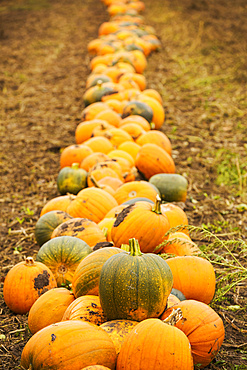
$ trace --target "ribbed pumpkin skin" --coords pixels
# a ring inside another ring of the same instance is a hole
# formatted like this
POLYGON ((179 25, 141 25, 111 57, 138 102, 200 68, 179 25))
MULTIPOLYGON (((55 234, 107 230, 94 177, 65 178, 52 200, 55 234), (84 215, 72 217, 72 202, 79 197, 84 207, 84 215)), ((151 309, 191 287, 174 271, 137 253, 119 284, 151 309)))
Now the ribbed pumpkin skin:
POLYGON ((108 321, 100 325, 109 335, 111 338, 114 344, 116 350, 117 356, 119 353, 121 348, 124 341, 126 337, 131 331, 134 327, 134 326, 138 324, 138 321, 128 320, 118 319, 120 320, 114 320, 108 321))
POLYGON ((107 248, 100 249, 93 252, 84 259, 78 266, 74 274, 72 285, 73 292, 76 298, 80 296, 88 294, 89 295, 98 295, 99 279, 100 273, 103 265, 112 255, 117 254, 123 252, 121 249, 113 247, 105 247, 107 248))
MULTIPOLYGON (((153 204, 143 201, 145 202, 140 201, 125 208, 118 214, 111 230, 111 237, 113 242, 116 247, 121 247, 122 244, 129 244, 129 239, 134 238, 138 240, 140 245, 141 251, 144 253, 152 253, 158 245, 169 237, 164 235, 169 230, 170 226, 166 216, 152 211, 153 204)), ((159 253, 158 249, 155 253, 159 253)))
POLYGON ((190 237, 183 233, 177 232, 178 233, 169 234, 169 236, 167 242, 159 252, 160 253, 166 253, 171 254, 177 256, 190 256, 197 255, 201 253, 201 251, 197 245, 190 239, 190 237))
POLYGON ((66 212, 68 207, 71 203, 76 197, 77 196, 73 195, 69 194, 70 195, 65 195, 53 198, 46 203, 42 209, 40 215, 40 217, 47 213, 51 211, 58 210, 66 212))
POLYGON ((139 323, 132 330, 124 342, 120 351, 117 362, 116 370, 182 370, 191 370, 193 367, 190 344, 188 339, 184 333, 175 327, 164 323, 160 319, 150 318, 139 323))
POLYGON ((45 243, 40 249, 36 257, 36 260, 43 263, 50 268, 54 275, 56 279, 58 286, 71 284, 72 280, 75 270, 79 264, 88 254, 92 252, 91 248, 82 240, 78 238, 70 236, 62 236, 60 237, 54 238, 45 243))
POLYGON ((171 308, 165 311, 161 318, 164 319, 171 313, 172 309, 180 308, 184 318, 176 323, 176 327, 184 332, 187 336, 190 342, 191 346, 194 365, 197 365, 202 368, 208 365, 217 354, 221 346, 224 339, 225 333, 223 322, 219 315, 209 306, 201 302, 193 300, 186 300, 176 304, 171 308))
POLYGON ((75 200, 71 203, 67 209, 67 213, 74 217, 87 218, 97 223, 102 220, 105 216, 113 207, 117 206, 117 202, 112 195, 101 189, 90 187, 92 188, 87 188, 80 191, 77 195, 75 200))
POLYGON ((63 316, 62 321, 71 320, 81 320, 89 322, 96 325, 102 325, 106 320, 100 302, 99 297, 94 295, 85 295, 80 297, 79 297, 72 302, 67 308, 63 316))
POLYGON ((25 261, 20 262, 11 268, 7 274, 4 282, 3 293, 4 301, 11 311, 20 314, 24 314, 28 312, 36 300, 44 293, 50 289, 57 287, 57 284, 54 276, 51 270, 47 266, 42 263, 33 261, 33 258, 27 258, 25 261))
POLYGON ((40 246, 50 239, 52 234, 52 233, 56 227, 65 221, 66 221, 72 218, 73 217, 63 211, 58 210, 54 210, 44 214, 44 215, 39 218, 36 224, 35 229, 35 238, 37 242, 40 246))
POLYGON ((87 322, 76 320, 71 320, 50 325, 39 331, 30 338, 23 350, 21 358, 21 365, 24 369, 47 370, 80 370, 84 367, 91 365, 100 364, 108 367, 112 370, 115 368, 116 356, 116 352, 113 343, 107 333, 101 328, 87 322))
POLYGON ((72 167, 65 167, 61 169, 58 175, 57 180, 57 184, 58 190, 61 195, 65 195, 68 193, 76 195, 78 192, 87 186, 87 173, 84 169, 80 168, 79 169, 79 164, 75 165, 76 164, 72 164, 72 167))
POLYGON ((135 161, 135 165, 138 170, 144 175, 146 179, 149 179, 156 174, 163 173, 175 173, 175 165, 173 160, 171 156, 162 148, 155 144, 144 144, 139 151, 136 157, 135 161))
POLYGON ((171 270, 162 258, 154 254, 149 253, 133 256, 126 253, 121 253, 112 257, 106 261, 101 270, 99 286, 99 294, 101 305, 106 316, 107 320, 124 319, 140 321, 150 317, 159 317, 166 307, 167 300, 172 288, 173 280, 171 270))
POLYGON ((94 222, 85 218, 73 218, 66 221, 59 225, 52 233, 51 238, 54 238, 60 236, 66 236, 64 235, 76 237, 82 240, 86 243, 91 247, 94 247, 96 243, 106 241, 106 238, 104 234, 101 230, 99 226, 94 222))
POLYGON ((207 260, 200 257, 194 256, 177 256, 179 257, 170 258, 166 260, 172 271, 174 281, 173 288, 180 290, 184 294, 187 299, 192 299, 200 301, 209 304, 212 300, 214 296, 216 282, 214 269, 211 263, 207 260))
POLYGON ((61 321, 63 317, 64 313, 69 305, 73 302, 75 298, 73 294, 66 288, 61 287, 52 289, 46 292, 37 299, 32 306, 29 312, 28 319, 28 325, 30 330, 32 334, 49 325, 61 321))

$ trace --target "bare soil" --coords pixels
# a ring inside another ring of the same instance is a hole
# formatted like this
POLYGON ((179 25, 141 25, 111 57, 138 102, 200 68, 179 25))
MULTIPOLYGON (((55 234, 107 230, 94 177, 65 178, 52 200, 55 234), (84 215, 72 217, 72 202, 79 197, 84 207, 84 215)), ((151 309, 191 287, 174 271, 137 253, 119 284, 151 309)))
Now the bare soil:
MULTIPOLYGON (((219 353, 207 369, 247 369, 247 281, 241 278, 246 270, 247 204, 247 131, 246 124, 247 102, 247 22, 247 5, 245 0, 230 1, 226 0, 146 0, 145 23, 153 26, 162 43, 161 51, 150 56, 146 73, 148 87, 158 90, 162 95, 166 112, 166 119, 162 129, 171 140, 177 172, 186 176, 189 182, 188 196, 184 208, 190 224, 204 228, 224 241, 243 242, 228 251, 222 245, 215 246, 213 253, 242 266, 238 272, 239 280, 231 287, 233 277, 224 280, 224 284, 229 284, 229 289, 220 300, 216 300, 212 305, 224 321, 226 337, 219 353)), ((6 275, 10 268, 27 256, 35 256, 39 248, 33 234, 43 204, 58 195, 56 180, 59 170, 59 159, 61 149, 75 142, 74 135, 83 107, 82 96, 84 92, 86 79, 90 73, 87 43, 96 37, 100 24, 109 19, 106 9, 99 0, 1 0, 0 7, 0 137, 1 142, 0 163, 0 237, 1 289, 6 275)), ((27 315, 15 315, 6 307, 1 290, 0 303, 0 367, 6 369, 20 369, 20 358, 22 349, 31 336, 27 324, 27 315)), ((206 239, 195 236, 193 240, 204 247, 209 243, 206 239)), ((219 289, 222 267, 214 263, 218 278, 217 283, 219 289)))

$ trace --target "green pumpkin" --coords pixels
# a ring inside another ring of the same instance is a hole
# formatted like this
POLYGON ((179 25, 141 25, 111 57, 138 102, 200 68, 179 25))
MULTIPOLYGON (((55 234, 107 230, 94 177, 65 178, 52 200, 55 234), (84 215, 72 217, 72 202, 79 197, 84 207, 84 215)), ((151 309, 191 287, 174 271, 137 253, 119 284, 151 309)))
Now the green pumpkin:
POLYGON ((92 252, 92 250, 89 245, 82 240, 78 238, 70 236, 60 236, 52 239, 48 241, 40 248, 36 257, 36 260, 45 264, 53 273, 56 279, 58 286, 68 286, 71 284, 75 270, 79 264, 86 256, 92 252))
POLYGON ((103 96, 106 95, 111 94, 114 92, 116 92, 113 87, 108 86, 104 86, 102 82, 104 82, 102 80, 98 80, 97 85, 91 87, 87 89, 83 96, 83 101, 86 107, 91 104, 96 102, 100 102, 101 101, 103 96))
POLYGON ((150 123, 152 122, 153 116, 153 111, 151 107, 147 104, 143 102, 132 100, 126 104, 123 110, 122 117, 123 118, 125 118, 131 115, 139 115, 143 117, 150 123))
MULTIPOLYGON (((172 289, 173 282, 173 278, 171 270, 166 262, 159 256, 152 253, 141 253, 138 241, 133 238, 129 240, 129 253, 123 253, 115 255, 106 261, 101 270, 99 286, 99 295, 102 308, 108 320, 123 319, 141 321, 148 318, 159 317, 166 307, 168 297, 172 289)), ((125 251, 127 246, 124 246, 125 251)))
POLYGON ((160 193, 160 194, 162 201, 169 202, 185 202, 186 200, 187 193, 188 183, 185 177, 181 175, 177 174, 164 173, 160 173, 153 176, 149 179, 149 182, 157 187, 160 193))
POLYGON ((57 184, 58 190, 61 195, 65 195, 68 193, 76 195, 79 191, 87 187, 87 177, 88 173, 84 169, 80 168, 78 163, 73 163, 71 167, 65 167, 61 169, 58 175, 57 182, 57 184))
POLYGON ((120 253, 124 251, 119 248, 113 247, 107 247, 96 250, 84 259, 78 266, 74 274, 72 285, 72 289, 75 296, 77 298, 83 295, 98 295, 99 279, 102 267, 107 260, 112 256, 120 253))
POLYGON ((51 236, 55 228, 64 222, 72 218, 73 217, 63 211, 58 210, 54 210, 49 212, 48 212, 41 216, 37 222, 35 228, 35 238, 39 246, 43 245, 46 242, 51 239, 51 236))

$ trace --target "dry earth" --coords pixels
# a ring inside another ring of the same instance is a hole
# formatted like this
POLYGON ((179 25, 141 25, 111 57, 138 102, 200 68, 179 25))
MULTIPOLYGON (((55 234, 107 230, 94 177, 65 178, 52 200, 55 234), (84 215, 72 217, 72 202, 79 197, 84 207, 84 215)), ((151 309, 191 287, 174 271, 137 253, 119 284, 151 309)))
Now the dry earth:
MULTIPOLYGON (((162 43, 162 50, 149 57, 146 75, 149 87, 154 88, 162 94, 166 111, 166 120, 162 129, 171 139, 177 172, 186 176, 189 182, 188 196, 184 208, 191 224, 199 227, 203 226, 210 238, 200 232, 193 233, 193 240, 198 243, 212 261, 217 273, 217 293, 212 306, 223 319, 226 331, 226 337, 219 353, 207 369, 247 369, 247 307, 246 280, 247 192, 247 130, 246 126, 247 98, 246 88, 247 78, 247 5, 245 0, 230 1, 226 0, 146 0, 145 23, 153 26, 162 43)), ((96 37, 100 24, 109 18, 105 8, 99 0, 2 0, 0 4, 0 123, 1 156, 0 167, 0 239, 1 283, 11 267, 28 255, 35 255, 38 249, 34 236, 34 228, 43 205, 50 199, 58 195, 56 180, 59 169, 60 150, 74 142, 74 134, 83 107, 82 98, 86 79, 90 72, 87 43, 96 37)), ((15 315, 6 307, 1 292, 0 313, 0 367, 6 369, 20 369, 19 362, 22 349, 30 336, 27 324, 27 315, 15 315)))

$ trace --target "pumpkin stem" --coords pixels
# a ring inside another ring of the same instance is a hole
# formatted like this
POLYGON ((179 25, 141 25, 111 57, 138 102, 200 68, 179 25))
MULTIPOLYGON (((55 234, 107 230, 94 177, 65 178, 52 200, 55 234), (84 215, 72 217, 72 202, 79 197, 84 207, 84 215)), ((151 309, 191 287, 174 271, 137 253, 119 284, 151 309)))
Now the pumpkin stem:
POLYGON ((170 315, 164 320, 162 321, 165 323, 169 325, 175 326, 178 321, 183 318, 183 316, 181 308, 176 308, 178 309, 173 309, 170 315))
POLYGON ((130 250, 130 246, 127 244, 122 244, 121 246, 121 250, 123 250, 127 252, 131 251, 130 250))
POLYGON ((152 211, 158 214, 159 214, 163 213, 161 211, 161 199, 159 195, 157 194, 155 203, 153 209, 152 207, 152 211))
POLYGON ((129 251, 131 256, 138 256, 142 255, 138 241, 138 240, 134 239, 136 238, 133 238, 129 239, 129 251))
POLYGON ((107 227, 103 227, 102 230, 103 233, 106 238, 107 238, 108 232, 108 228, 107 227))
POLYGON ((33 266, 34 265, 34 261, 32 257, 26 257, 25 261, 25 265, 28 266, 33 266))
POLYGON ((71 168, 76 170, 79 169, 79 163, 75 162, 77 163, 72 163, 71 168))
POLYGON ((98 183, 93 175, 90 175, 90 179, 95 187, 97 188, 101 188, 101 187, 98 183))

